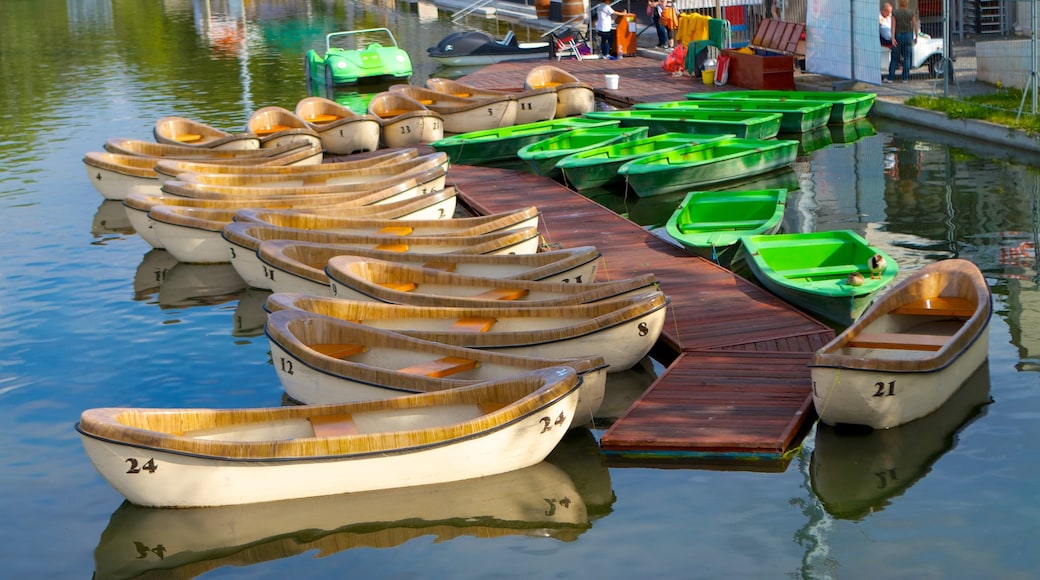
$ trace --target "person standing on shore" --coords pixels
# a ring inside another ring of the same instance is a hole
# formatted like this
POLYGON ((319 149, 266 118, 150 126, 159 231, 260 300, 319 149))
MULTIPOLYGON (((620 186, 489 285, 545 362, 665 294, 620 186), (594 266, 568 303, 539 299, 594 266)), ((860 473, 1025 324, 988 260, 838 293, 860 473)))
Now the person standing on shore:
POLYGON ((892 16, 893 22, 893 53, 890 59, 888 78, 890 82, 895 80, 895 72, 900 60, 902 61, 902 82, 909 81, 909 75, 913 60, 913 48, 917 41, 918 29, 917 15, 909 9, 909 0, 898 0, 899 8, 894 11, 892 16))
POLYGON ((656 48, 661 49, 667 48, 668 38, 667 31, 661 21, 664 5, 664 0, 649 0, 648 4, 651 18, 657 34, 658 40, 656 48))
POLYGON ((613 20, 615 12, 611 6, 610 0, 603 0, 603 2, 594 9, 595 18, 595 27, 600 39, 600 48, 603 58, 614 60, 615 58, 611 54, 613 20))

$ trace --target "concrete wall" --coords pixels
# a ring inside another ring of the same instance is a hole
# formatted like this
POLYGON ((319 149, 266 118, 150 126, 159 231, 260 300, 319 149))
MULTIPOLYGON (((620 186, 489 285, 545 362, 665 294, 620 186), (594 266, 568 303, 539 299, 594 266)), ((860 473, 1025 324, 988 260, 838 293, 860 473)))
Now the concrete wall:
POLYGON ((1029 79, 1032 68, 1030 40, 997 40, 993 41, 980 41, 976 43, 977 71, 977 80, 994 84, 999 83, 1004 86, 1024 89, 1029 79))

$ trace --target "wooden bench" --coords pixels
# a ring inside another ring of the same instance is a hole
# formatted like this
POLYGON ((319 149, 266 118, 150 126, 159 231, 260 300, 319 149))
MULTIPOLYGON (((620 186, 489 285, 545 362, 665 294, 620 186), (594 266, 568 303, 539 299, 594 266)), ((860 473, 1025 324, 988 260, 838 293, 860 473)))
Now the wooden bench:
POLYGON ((448 272, 452 272, 456 271, 457 264, 454 262, 427 262, 422 265, 423 268, 431 269, 441 271, 448 272))
POLYGON ((358 434, 358 430, 350 414, 343 414, 339 415, 317 416, 308 418, 316 437, 339 437, 358 434))
POLYGON ((893 314, 920 315, 955 317, 964 318, 969 318, 976 312, 976 305, 966 299, 958 297, 935 297, 900 306, 892 311, 893 314))
POLYGON ((732 229, 745 229, 759 226, 764 222, 761 220, 743 220, 741 221, 729 221, 707 222, 703 222, 703 228, 719 229, 723 229, 727 228, 732 229))
POLYGON ((495 300, 516 300, 525 297, 529 294, 529 290, 521 288, 495 288, 469 297, 471 298, 495 300))
POLYGON ((331 122, 340 119, 341 117, 335 115, 329 114, 318 114, 311 117, 305 118, 306 121, 317 124, 322 124, 331 122))
POLYGON ((859 270, 855 265, 837 265, 835 266, 825 266, 792 270, 783 270, 781 272, 785 278, 804 278, 827 277, 837 277, 846 276, 859 270))
POLYGON ((174 139, 178 142, 183 143, 190 143, 200 141, 202 140, 202 135, 198 134, 191 134, 188 133, 176 135, 174 139))
POLYGON ((256 129, 254 133, 259 136, 265 136, 282 131, 289 130, 293 128, 293 127, 282 125, 274 125, 269 127, 256 129))
POLYGON ((495 318, 467 317, 469 318, 462 318, 454 322, 450 328, 453 331, 470 332, 479 333, 488 331, 497 321, 495 318))
POLYGON ((385 235, 406 236, 410 234, 414 231, 413 227, 405 225, 394 225, 390 226, 386 226, 380 229, 378 233, 385 235))
POLYGON ((947 344, 950 340, 949 336, 921 334, 881 333, 863 333, 848 342, 847 346, 855 348, 867 348, 930 351, 937 351, 947 344))
POLYGON ((392 290, 402 292, 410 292, 416 289, 417 285, 413 282, 389 282, 387 283, 381 283, 380 286, 392 290))
POLYGON ((352 344, 326 343, 324 344, 312 344, 307 346, 323 355, 338 359, 345 359, 351 356, 359 354, 367 351, 366 345, 352 344))
POLYGON ((386 251, 397 252, 407 252, 409 249, 409 244, 405 243, 383 243, 381 244, 377 244, 374 249, 386 251))
POLYGON ((409 374, 422 375, 433 378, 443 378, 458 373, 474 369, 479 365, 478 361, 457 357, 449 356, 438 359, 432 360, 398 369, 396 371, 409 374))

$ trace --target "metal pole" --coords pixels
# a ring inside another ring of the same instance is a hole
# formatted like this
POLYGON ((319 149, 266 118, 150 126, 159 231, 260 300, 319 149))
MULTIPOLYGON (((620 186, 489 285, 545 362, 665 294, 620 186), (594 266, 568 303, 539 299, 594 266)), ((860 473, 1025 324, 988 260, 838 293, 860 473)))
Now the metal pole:
POLYGON ((952 67, 948 66, 951 61, 950 56, 950 45, 951 41, 949 23, 950 0, 944 0, 943 13, 943 58, 939 65, 942 67, 943 83, 943 96, 949 97, 949 73, 952 67))

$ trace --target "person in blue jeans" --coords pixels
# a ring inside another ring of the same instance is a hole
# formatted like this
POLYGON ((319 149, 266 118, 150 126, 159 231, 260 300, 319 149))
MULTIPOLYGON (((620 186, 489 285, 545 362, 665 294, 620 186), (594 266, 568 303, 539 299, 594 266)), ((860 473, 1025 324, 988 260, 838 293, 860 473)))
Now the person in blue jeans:
POLYGON ((615 12, 610 4, 610 0, 603 0, 602 4, 598 5, 593 9, 596 17, 595 22, 595 27, 600 38, 600 45, 601 53, 604 58, 611 59, 615 58, 611 54, 613 20, 615 12))
POLYGON ((649 5, 652 12, 652 21, 657 33, 658 41, 656 48, 661 49, 667 48, 668 44, 668 32, 661 20, 664 7, 664 0, 649 0, 649 5))
POLYGON ((913 48, 917 41, 918 24, 916 14, 909 9, 909 0, 898 0, 898 8, 892 13, 893 29, 893 53, 889 63, 888 80, 894 82, 897 65, 902 61, 902 81, 908 81, 913 58, 913 48))

